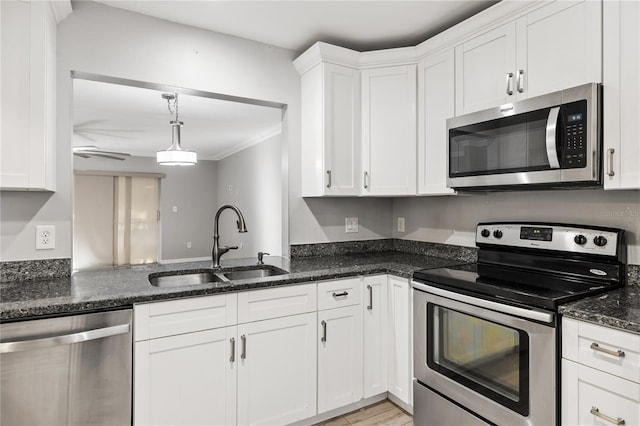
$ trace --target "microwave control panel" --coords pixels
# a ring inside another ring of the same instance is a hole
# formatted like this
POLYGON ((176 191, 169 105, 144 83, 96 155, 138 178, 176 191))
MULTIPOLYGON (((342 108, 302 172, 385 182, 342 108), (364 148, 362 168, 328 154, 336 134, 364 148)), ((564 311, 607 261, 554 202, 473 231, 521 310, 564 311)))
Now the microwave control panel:
POLYGON ((563 105, 561 108, 561 122, 559 139, 562 145, 559 151, 561 154, 560 163, 561 169, 578 168, 586 167, 587 145, 587 102, 584 100, 563 105))

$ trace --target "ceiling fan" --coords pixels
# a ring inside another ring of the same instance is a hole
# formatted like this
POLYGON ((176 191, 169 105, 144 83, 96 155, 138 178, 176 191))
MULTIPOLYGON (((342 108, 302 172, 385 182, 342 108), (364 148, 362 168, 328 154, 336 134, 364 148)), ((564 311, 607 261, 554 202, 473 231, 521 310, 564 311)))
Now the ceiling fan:
POLYGON ((121 152, 105 151, 100 149, 96 146, 73 146, 73 155, 78 156, 84 158, 99 157, 116 160, 122 161, 131 156, 131 154, 121 152))

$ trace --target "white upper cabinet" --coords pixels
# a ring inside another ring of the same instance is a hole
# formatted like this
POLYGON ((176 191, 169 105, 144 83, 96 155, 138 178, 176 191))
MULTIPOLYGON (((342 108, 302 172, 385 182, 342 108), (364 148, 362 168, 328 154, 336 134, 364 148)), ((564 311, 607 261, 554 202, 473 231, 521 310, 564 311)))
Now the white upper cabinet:
POLYGON ((362 70, 362 143, 363 195, 416 195, 416 65, 404 65, 362 70))
POLYGON ((640 189, 640 146, 637 135, 638 118, 640 117, 640 55, 639 51, 640 39, 640 1, 614 1, 604 1, 604 54, 603 83, 605 112, 604 116, 604 189, 640 189))
POLYGON ((549 2, 519 18, 467 41, 456 47, 456 113, 460 115, 592 82, 601 83, 602 45, 602 2, 584 0, 580 1, 561 1, 549 2))
POLYGON ((515 23, 510 23, 485 33, 462 44, 455 49, 456 61, 455 81, 456 87, 456 114, 460 115, 488 108, 510 102, 515 101, 515 23))
POLYGON ((602 46, 602 3, 598 1, 555 1, 516 20, 517 57, 515 75, 517 99, 532 97, 592 82, 601 82, 602 46))
POLYGON ((455 192, 446 186, 448 136, 446 129, 446 120, 455 115, 454 99, 455 95, 454 68, 454 50, 450 50, 430 56, 420 62, 418 72, 418 195, 436 195, 451 194, 455 192))
POLYGON ((302 148, 302 196, 343 195, 360 195, 360 84, 359 71, 349 67, 322 62, 305 72, 301 78, 302 102, 302 148))
POLYGON ((49 2, 39 1, 28 2, 12 0, 0 2, 1 32, 0 62, 1 66, 1 104, 0 163, 0 190, 55 190, 55 155, 54 146, 55 132, 56 52, 56 21, 49 2))

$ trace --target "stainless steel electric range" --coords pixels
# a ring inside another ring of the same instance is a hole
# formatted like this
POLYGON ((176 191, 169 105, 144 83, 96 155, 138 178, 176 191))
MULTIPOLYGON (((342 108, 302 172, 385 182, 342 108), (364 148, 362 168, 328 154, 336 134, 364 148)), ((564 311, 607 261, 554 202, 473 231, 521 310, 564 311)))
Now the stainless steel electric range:
POLYGON ((543 223, 479 223, 476 232, 476 243, 479 249, 477 263, 444 268, 416 271, 413 278, 414 299, 414 412, 416 425, 555 425, 559 423, 560 331, 557 309, 560 304, 620 287, 625 283, 626 247, 623 230, 591 226, 543 223))

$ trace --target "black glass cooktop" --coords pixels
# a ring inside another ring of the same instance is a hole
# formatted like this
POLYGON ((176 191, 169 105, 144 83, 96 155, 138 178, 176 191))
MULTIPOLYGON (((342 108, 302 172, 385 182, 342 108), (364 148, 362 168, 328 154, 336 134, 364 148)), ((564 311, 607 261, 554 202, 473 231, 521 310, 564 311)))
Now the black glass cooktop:
POLYGON ((557 310, 558 305, 619 287, 623 284, 617 281, 592 280, 531 271, 526 271, 519 269, 473 263, 451 267, 416 271, 414 275, 414 280, 444 289, 494 300, 511 302, 524 305, 548 309, 557 310))

